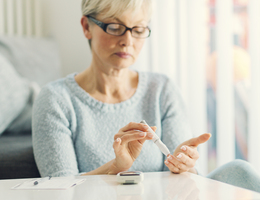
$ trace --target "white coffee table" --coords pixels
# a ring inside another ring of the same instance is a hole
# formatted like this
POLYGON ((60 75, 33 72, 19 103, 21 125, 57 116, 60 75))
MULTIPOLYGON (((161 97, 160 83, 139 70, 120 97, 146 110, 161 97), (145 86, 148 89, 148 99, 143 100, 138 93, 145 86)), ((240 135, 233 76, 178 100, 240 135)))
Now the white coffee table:
POLYGON ((0 199, 3 200, 89 200, 95 200, 93 199, 102 200, 127 200, 131 199, 136 200, 155 200, 168 199, 177 200, 181 199, 194 200, 198 199, 203 200, 235 200, 260 199, 260 193, 255 192, 212 180, 196 175, 190 173, 176 174, 169 172, 155 172, 151 173, 144 173, 144 182, 134 185, 121 185, 116 182, 116 175, 103 175, 76 177, 80 179, 84 178, 87 180, 80 185, 66 190, 14 190, 10 189, 17 184, 25 181, 29 179, 0 180, 0 199))

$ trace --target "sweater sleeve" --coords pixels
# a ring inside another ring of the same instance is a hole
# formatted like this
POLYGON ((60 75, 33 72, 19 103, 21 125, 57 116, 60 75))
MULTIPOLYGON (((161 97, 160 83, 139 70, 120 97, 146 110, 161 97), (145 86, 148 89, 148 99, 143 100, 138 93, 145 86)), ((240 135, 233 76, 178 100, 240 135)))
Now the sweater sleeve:
MULTIPOLYGON (((162 128, 162 140, 166 145, 169 149, 172 155, 177 146, 185 141, 191 139, 193 136, 191 131, 189 122, 185 108, 184 102, 181 96, 178 88, 168 79, 167 80, 162 91, 160 102, 161 116, 162 116, 161 120, 162 128)), ((169 170, 167 166, 164 164, 163 171, 169 170)), ((165 155, 163 159, 166 159, 165 155)), ((198 171, 196 164, 196 170, 198 171)))
POLYGON ((42 177, 49 176, 65 176, 76 175, 79 171, 77 165, 77 161, 74 148, 73 142, 72 133, 70 129, 70 117, 73 113, 73 109, 70 108, 70 104, 68 103, 69 99, 55 92, 55 90, 51 86, 47 86, 42 89, 34 105, 33 110, 32 130, 33 138, 33 146, 34 156, 40 173, 42 177))

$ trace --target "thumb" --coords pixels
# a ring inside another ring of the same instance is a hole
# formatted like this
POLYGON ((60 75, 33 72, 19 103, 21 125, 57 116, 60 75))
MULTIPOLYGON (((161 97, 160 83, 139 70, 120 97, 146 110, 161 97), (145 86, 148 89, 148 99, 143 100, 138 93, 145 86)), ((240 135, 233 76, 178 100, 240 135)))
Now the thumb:
POLYGON ((114 142, 113 144, 114 152, 116 153, 119 149, 120 145, 122 141, 121 138, 117 138, 114 142))
POLYGON ((200 144, 204 143, 209 140, 209 139, 211 136, 211 134, 210 133, 206 133, 204 134, 203 134, 197 137, 191 139, 185 142, 184 141, 185 145, 195 146, 196 147, 200 144))

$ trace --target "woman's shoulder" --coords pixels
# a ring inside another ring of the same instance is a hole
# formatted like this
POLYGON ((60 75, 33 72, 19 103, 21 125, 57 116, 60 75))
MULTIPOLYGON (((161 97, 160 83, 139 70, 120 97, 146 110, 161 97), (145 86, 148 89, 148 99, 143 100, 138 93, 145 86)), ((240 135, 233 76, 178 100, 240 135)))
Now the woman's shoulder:
POLYGON ((70 78, 74 75, 72 74, 71 74, 66 77, 58 79, 47 84, 41 89, 40 93, 37 98, 50 99, 56 99, 60 98, 65 99, 70 98, 71 94, 71 90, 69 87, 68 83, 68 79, 72 79, 70 78))
POLYGON ((61 95, 61 96, 67 93, 68 91, 67 87, 65 81, 66 83, 66 78, 62 78, 51 82, 47 84, 42 88, 41 93, 44 93, 46 95, 61 95))
POLYGON ((168 76, 164 74, 156 72, 140 72, 146 77, 147 85, 148 85, 155 89, 156 88, 160 89, 158 88, 164 89, 169 88, 170 90, 174 90, 178 89, 177 85, 175 84, 174 80, 173 80, 168 76))

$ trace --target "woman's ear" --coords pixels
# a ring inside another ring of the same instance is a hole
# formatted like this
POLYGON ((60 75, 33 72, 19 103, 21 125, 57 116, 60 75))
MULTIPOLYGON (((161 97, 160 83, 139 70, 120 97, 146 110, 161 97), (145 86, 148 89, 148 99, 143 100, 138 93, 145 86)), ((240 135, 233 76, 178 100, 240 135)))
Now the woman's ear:
POLYGON ((92 34, 88 18, 85 16, 84 15, 81 19, 81 23, 83 30, 83 32, 86 38, 90 40, 92 38, 92 34))

